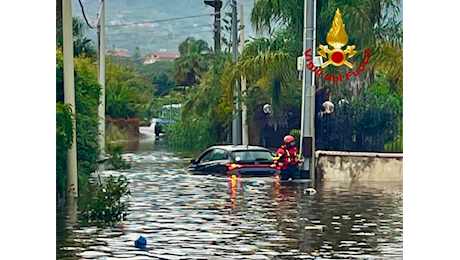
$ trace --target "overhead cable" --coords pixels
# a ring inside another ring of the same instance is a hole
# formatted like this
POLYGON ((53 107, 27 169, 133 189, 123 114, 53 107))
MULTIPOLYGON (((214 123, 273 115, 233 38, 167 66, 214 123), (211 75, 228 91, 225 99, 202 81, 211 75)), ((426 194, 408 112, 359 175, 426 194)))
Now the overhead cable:
MULTIPOLYGON (((96 28, 92 26, 89 22, 86 16, 86 15, 83 4, 81 1, 82 0, 78 0, 80 5, 83 16, 86 23, 89 28, 94 29, 96 28)), ((102 6, 102 2, 105 0, 102 0, 101 3, 102 6)))
POLYGON ((186 19, 198 17, 209 16, 215 16, 216 14, 212 13, 214 14, 205 14, 201 15, 187 16, 183 17, 173 18, 158 20, 149 21, 137 22, 121 24, 113 25, 109 25, 105 27, 116 27, 133 25, 149 23, 153 23, 169 21, 186 19))

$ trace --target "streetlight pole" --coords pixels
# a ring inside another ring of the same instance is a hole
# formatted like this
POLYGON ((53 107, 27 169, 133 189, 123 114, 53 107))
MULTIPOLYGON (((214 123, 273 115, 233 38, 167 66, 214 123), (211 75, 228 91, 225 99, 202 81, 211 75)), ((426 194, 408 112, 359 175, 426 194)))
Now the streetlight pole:
MULTIPOLYGON (((238 80, 235 85, 234 92, 234 96, 236 99, 234 106, 233 113, 232 136, 232 141, 233 145, 241 144, 241 117, 239 114, 239 102, 238 100, 240 92, 238 80)), ((238 40, 237 33, 238 35, 237 24, 237 5, 236 0, 231 0, 232 14, 232 54, 233 54, 232 58, 233 62, 237 62, 238 58, 238 40)))
POLYGON ((98 21, 99 50, 98 61, 98 82, 101 86, 101 92, 98 110, 99 128, 99 137, 100 159, 102 159, 105 155, 105 0, 101 0, 101 8, 100 15, 98 21))
MULTIPOLYGON (((246 121, 247 119, 247 109, 246 105, 243 101, 242 104, 242 121, 241 119, 242 127, 242 144, 244 145, 248 145, 249 143, 248 130, 248 126, 246 121)), ((243 53, 245 41, 244 36, 244 27, 245 29, 244 22, 243 9, 243 5, 240 5, 240 30, 241 28, 240 35, 240 51, 241 55, 243 53)), ((243 95, 245 95, 246 87, 246 79, 243 77, 241 77, 241 91, 243 95)))
POLYGON ((63 56, 64 62, 63 66, 64 78, 64 103, 70 104, 72 117, 73 133, 73 138, 71 147, 67 153, 67 197, 71 202, 73 198, 78 196, 77 160, 76 139, 75 103, 74 64, 73 56, 74 58, 73 45, 73 26, 71 0, 62 0, 62 7, 63 17, 62 21, 63 31, 63 56))
MULTIPOLYGON (((300 148, 301 153, 305 158, 305 162, 303 165, 303 170, 310 170, 310 178, 313 182, 315 179, 315 143, 314 130, 315 108, 315 95, 314 76, 313 72, 307 69, 305 56, 303 56, 303 66, 302 89, 301 133, 300 148)), ((304 15, 303 46, 303 54, 310 49, 313 57, 315 56, 316 48, 315 49, 316 21, 316 0, 304 0, 304 15)))

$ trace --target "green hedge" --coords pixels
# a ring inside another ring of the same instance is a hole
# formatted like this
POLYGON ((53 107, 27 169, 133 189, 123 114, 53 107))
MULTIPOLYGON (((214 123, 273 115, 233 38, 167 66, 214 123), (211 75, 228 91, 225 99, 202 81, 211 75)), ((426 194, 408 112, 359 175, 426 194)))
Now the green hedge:
POLYGON ((62 197, 65 193, 65 188, 67 176, 66 171, 66 164, 67 150, 71 147, 72 143, 73 136, 72 125, 72 116, 69 104, 56 103, 56 190, 57 198, 62 197))
POLYGON ((97 77, 95 73, 95 68, 90 58, 80 57, 75 60, 75 72, 76 118, 77 150, 77 156, 78 178, 80 188, 85 187, 88 175, 97 169, 97 162, 100 151, 98 141, 99 130, 98 129, 98 111, 99 99, 101 88, 97 81, 97 77))
MULTIPOLYGON (((97 162, 99 154, 98 135, 98 112, 99 98, 101 89, 96 77, 96 69, 92 59, 84 56, 75 57, 74 61, 75 67, 75 86, 76 108, 76 128, 77 150, 78 185, 80 191, 87 186, 89 174, 93 172, 97 169, 97 162)), ((68 130, 67 121, 63 121, 62 110, 64 105, 60 104, 63 100, 59 93, 62 93, 62 63, 62 51, 57 48, 56 63, 57 78, 56 79, 58 108, 57 111, 57 160, 57 192, 62 194, 65 189, 66 167, 65 156, 69 145, 64 137, 59 134, 64 132, 59 129, 64 129, 68 130)))

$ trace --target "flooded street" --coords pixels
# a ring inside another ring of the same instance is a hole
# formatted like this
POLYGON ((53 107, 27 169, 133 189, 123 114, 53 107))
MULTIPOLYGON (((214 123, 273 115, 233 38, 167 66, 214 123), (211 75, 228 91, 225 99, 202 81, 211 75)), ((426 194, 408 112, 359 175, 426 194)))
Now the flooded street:
POLYGON ((84 226, 78 217, 78 208, 60 207, 57 212, 57 259, 64 259, 314 259, 402 259, 403 225, 403 196, 402 183, 365 183, 355 184, 329 183, 315 187, 316 195, 310 195, 305 191, 312 185, 308 182, 282 182, 270 177, 230 179, 226 177, 187 174, 183 170, 188 164, 187 160, 166 151, 164 144, 141 143, 139 150, 131 155, 131 169, 122 172, 102 171, 101 177, 123 174, 129 179, 132 196, 127 199, 129 207, 127 219, 113 227, 103 228, 84 226), (134 247, 134 242, 140 235, 147 239, 147 248, 143 250, 134 247))

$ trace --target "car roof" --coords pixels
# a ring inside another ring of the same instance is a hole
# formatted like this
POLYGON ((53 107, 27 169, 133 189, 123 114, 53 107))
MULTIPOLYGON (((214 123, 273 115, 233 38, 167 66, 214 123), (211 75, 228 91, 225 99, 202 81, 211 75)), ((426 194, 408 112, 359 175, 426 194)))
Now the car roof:
POLYGON ((214 149, 218 148, 226 150, 230 152, 237 151, 251 150, 268 151, 270 152, 270 150, 264 147, 259 146, 245 145, 219 145, 215 146, 212 146, 207 149, 214 149))

